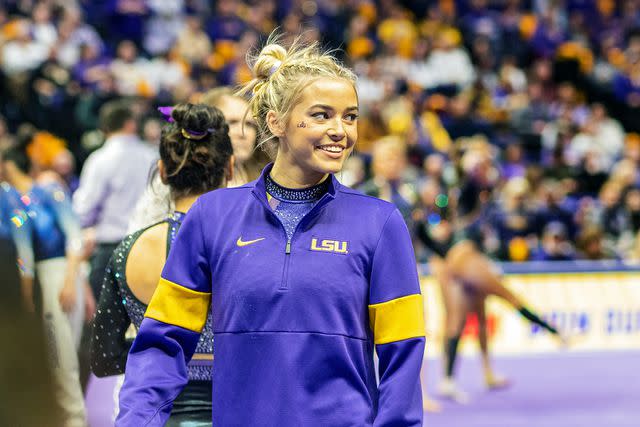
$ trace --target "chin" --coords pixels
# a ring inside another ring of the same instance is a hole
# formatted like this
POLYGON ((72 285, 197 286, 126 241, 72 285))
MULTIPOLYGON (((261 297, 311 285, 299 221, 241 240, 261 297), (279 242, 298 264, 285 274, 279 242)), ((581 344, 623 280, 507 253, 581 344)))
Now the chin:
POLYGON ((316 169, 324 174, 335 174, 341 171, 343 167, 344 161, 342 160, 337 160, 329 162, 326 161, 321 163, 316 169))

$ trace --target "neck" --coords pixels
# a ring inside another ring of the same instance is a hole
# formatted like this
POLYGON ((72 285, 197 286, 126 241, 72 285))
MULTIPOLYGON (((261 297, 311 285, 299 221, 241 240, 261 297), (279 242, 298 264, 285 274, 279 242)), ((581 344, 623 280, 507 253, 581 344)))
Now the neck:
POLYGON ((175 210, 179 212, 187 213, 188 211, 195 202, 200 195, 193 195, 195 196, 190 196, 182 197, 178 199, 176 199, 175 204, 175 210))
POLYGON ((33 180, 30 176, 25 174, 15 175, 9 180, 11 184, 17 191, 21 193, 25 193, 29 191, 33 185, 33 180))
POLYGON ((291 189, 308 188, 323 182, 328 176, 328 174, 324 174, 314 171, 306 171, 297 165, 287 164, 282 160, 279 153, 274 163, 274 165, 270 173, 271 178, 278 184, 283 187, 291 189))

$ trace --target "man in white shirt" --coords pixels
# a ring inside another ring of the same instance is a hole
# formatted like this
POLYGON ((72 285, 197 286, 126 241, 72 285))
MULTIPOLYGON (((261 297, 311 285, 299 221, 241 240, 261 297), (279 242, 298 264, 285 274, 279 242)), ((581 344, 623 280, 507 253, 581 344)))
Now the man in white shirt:
POLYGON ((128 221, 133 208, 145 189, 151 168, 157 157, 155 150, 141 141, 137 134, 137 122, 129 102, 121 99, 105 104, 100 111, 100 124, 107 137, 104 145, 89 156, 85 163, 81 173, 79 187, 73 196, 73 207, 84 229, 94 229, 96 247, 92 257, 90 281, 96 300, 99 296, 105 267, 114 249, 126 234, 128 221))
MULTIPOLYGON (((137 132, 137 120, 129 102, 121 99, 109 102, 101 108, 99 116, 100 126, 107 136, 104 145, 89 156, 82 169, 79 187, 73 195, 73 208, 79 218, 84 231, 87 247, 95 246, 91 259, 91 269, 89 280, 94 297, 98 302, 106 266, 114 250, 126 234, 128 221, 134 207, 145 189, 152 165, 156 162, 156 151, 139 139, 137 132)), ((89 373, 88 341, 90 337, 90 325, 85 324, 79 356, 81 383, 87 385, 89 373)))

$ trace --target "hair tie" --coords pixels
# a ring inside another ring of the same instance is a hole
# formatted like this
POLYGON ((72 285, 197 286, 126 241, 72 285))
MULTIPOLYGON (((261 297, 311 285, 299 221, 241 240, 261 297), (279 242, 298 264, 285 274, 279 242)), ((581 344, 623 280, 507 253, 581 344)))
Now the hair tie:
MULTIPOLYGON (((182 136, 188 139, 195 140, 199 140, 214 132, 216 130, 213 128, 209 128, 204 131, 196 131, 182 128, 181 131, 182 136)), ((176 123, 171 114, 174 108, 173 106, 161 106, 163 107, 158 107, 158 109, 168 123, 176 123)))
POLYGON ((192 140, 200 140, 204 138, 209 134, 214 132, 214 129, 210 128, 205 131, 201 132, 195 131, 188 129, 183 129, 185 128, 181 129, 181 134, 186 138, 192 140))
POLYGON ((281 65, 282 65, 282 61, 276 60, 276 62, 270 69, 269 73, 269 77, 270 77, 276 72, 277 72, 281 65))

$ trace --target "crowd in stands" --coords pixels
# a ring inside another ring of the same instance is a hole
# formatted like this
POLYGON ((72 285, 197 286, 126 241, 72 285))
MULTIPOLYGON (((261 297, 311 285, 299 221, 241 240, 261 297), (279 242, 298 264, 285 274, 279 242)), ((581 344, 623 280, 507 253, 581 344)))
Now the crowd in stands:
MULTIPOLYGON (((196 99, 200 93, 219 85, 237 85, 252 78, 244 58, 277 27, 286 40, 300 34, 329 48, 357 72, 360 107, 359 145, 339 178, 346 184, 396 203, 413 232, 423 226, 435 237, 472 229, 484 253, 503 261, 599 259, 640 260, 640 0, 217 0, 5 0, 0 3, 0 149, 16 142, 25 142, 38 172, 56 171, 73 193, 84 159, 105 140, 97 125, 99 108, 112 99, 127 97, 139 116, 142 140, 157 145, 161 121, 155 107, 196 99)), ((422 260, 430 255, 416 232, 416 247, 422 260)))

